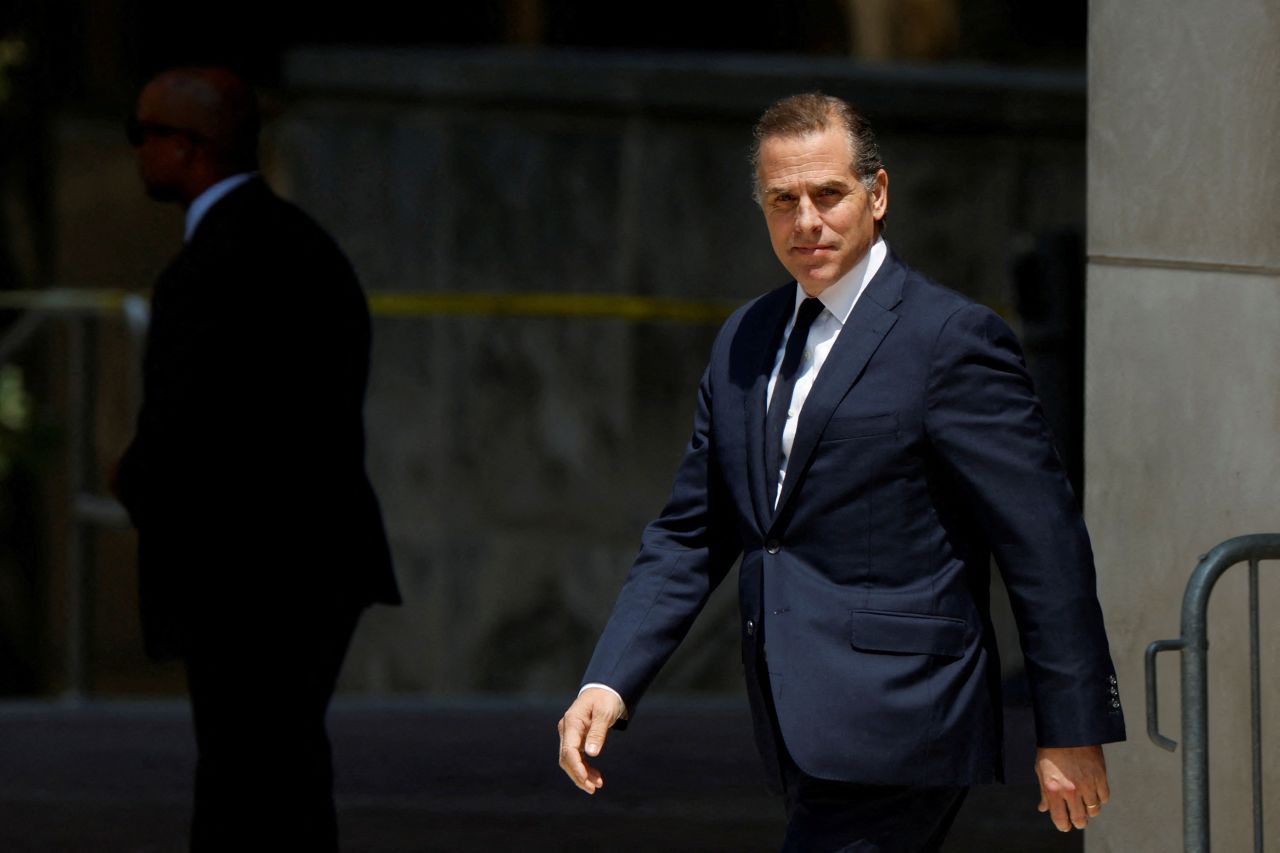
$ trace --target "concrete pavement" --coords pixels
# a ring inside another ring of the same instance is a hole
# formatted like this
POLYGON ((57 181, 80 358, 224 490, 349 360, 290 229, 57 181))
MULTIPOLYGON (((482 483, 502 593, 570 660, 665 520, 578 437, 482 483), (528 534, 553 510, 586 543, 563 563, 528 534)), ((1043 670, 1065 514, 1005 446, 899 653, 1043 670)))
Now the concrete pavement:
MULTIPOLYGON (((367 700, 339 697, 330 715, 344 853, 465 853, 496 850, 590 853, 773 853, 783 831, 780 805, 765 791, 744 704, 736 699, 650 699, 634 725, 609 739, 603 764, 607 786, 593 798, 574 790, 557 767, 555 724, 563 708, 559 702, 508 700, 447 701, 420 699, 367 700)), ((176 853, 183 850, 194 754, 186 705, 178 700, 94 701, 77 705, 34 701, 0 703, 0 852, 13 853, 176 853)), ((1013 747, 1011 784, 973 789, 945 853, 1064 853, 1081 850, 1079 832, 1063 837, 1035 812, 1036 792, 1030 772, 1029 712, 1013 708, 1008 727, 1013 747)))

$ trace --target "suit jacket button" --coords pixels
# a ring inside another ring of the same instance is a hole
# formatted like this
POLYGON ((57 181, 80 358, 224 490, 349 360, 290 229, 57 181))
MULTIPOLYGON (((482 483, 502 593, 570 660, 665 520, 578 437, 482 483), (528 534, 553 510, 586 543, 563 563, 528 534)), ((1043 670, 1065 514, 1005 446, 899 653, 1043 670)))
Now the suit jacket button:
POLYGON ((754 636, 755 630, 755 624, 753 620, 747 620, 746 623, 745 628, 747 636, 750 637, 754 636))
POLYGON ((766 544, 766 551, 770 554, 777 554, 781 549, 781 545, 779 541, 770 539, 766 544))

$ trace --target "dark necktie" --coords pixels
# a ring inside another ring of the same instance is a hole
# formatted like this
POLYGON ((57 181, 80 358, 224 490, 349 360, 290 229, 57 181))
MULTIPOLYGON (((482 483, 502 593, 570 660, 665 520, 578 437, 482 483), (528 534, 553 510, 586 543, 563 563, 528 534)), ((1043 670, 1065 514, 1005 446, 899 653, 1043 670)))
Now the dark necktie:
POLYGON ((798 310, 795 322, 788 339, 766 417, 765 442, 766 473, 770 506, 776 501, 779 471, 782 460, 782 438, 801 360, 812 324, 825 307, 816 297, 809 297, 802 301, 798 310))

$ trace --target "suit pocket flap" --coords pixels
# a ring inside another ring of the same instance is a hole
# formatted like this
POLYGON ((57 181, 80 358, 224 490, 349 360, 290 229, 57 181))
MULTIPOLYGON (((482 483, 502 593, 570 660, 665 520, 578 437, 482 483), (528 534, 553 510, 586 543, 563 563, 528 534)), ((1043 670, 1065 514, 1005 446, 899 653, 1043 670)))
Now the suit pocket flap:
POLYGON ((894 435, 898 429, 898 416, 895 412, 871 416, 845 417, 834 417, 829 420, 821 434, 821 441, 836 441, 857 438, 863 438, 881 435, 894 435))
POLYGON ((908 613, 862 610, 851 613, 850 626, 851 645, 859 650, 914 654, 929 654, 957 658, 963 656, 967 625, 962 619, 908 613))

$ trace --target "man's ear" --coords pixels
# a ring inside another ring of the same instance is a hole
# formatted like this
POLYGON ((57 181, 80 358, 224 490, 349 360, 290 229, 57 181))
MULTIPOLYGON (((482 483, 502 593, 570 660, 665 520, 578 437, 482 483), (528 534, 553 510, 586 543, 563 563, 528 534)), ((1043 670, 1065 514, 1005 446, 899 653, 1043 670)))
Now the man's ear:
POLYGON ((882 220, 887 212, 888 200, 888 175, 884 169, 879 169, 875 176, 875 186, 871 193, 871 201, 873 216, 878 221, 882 220))

